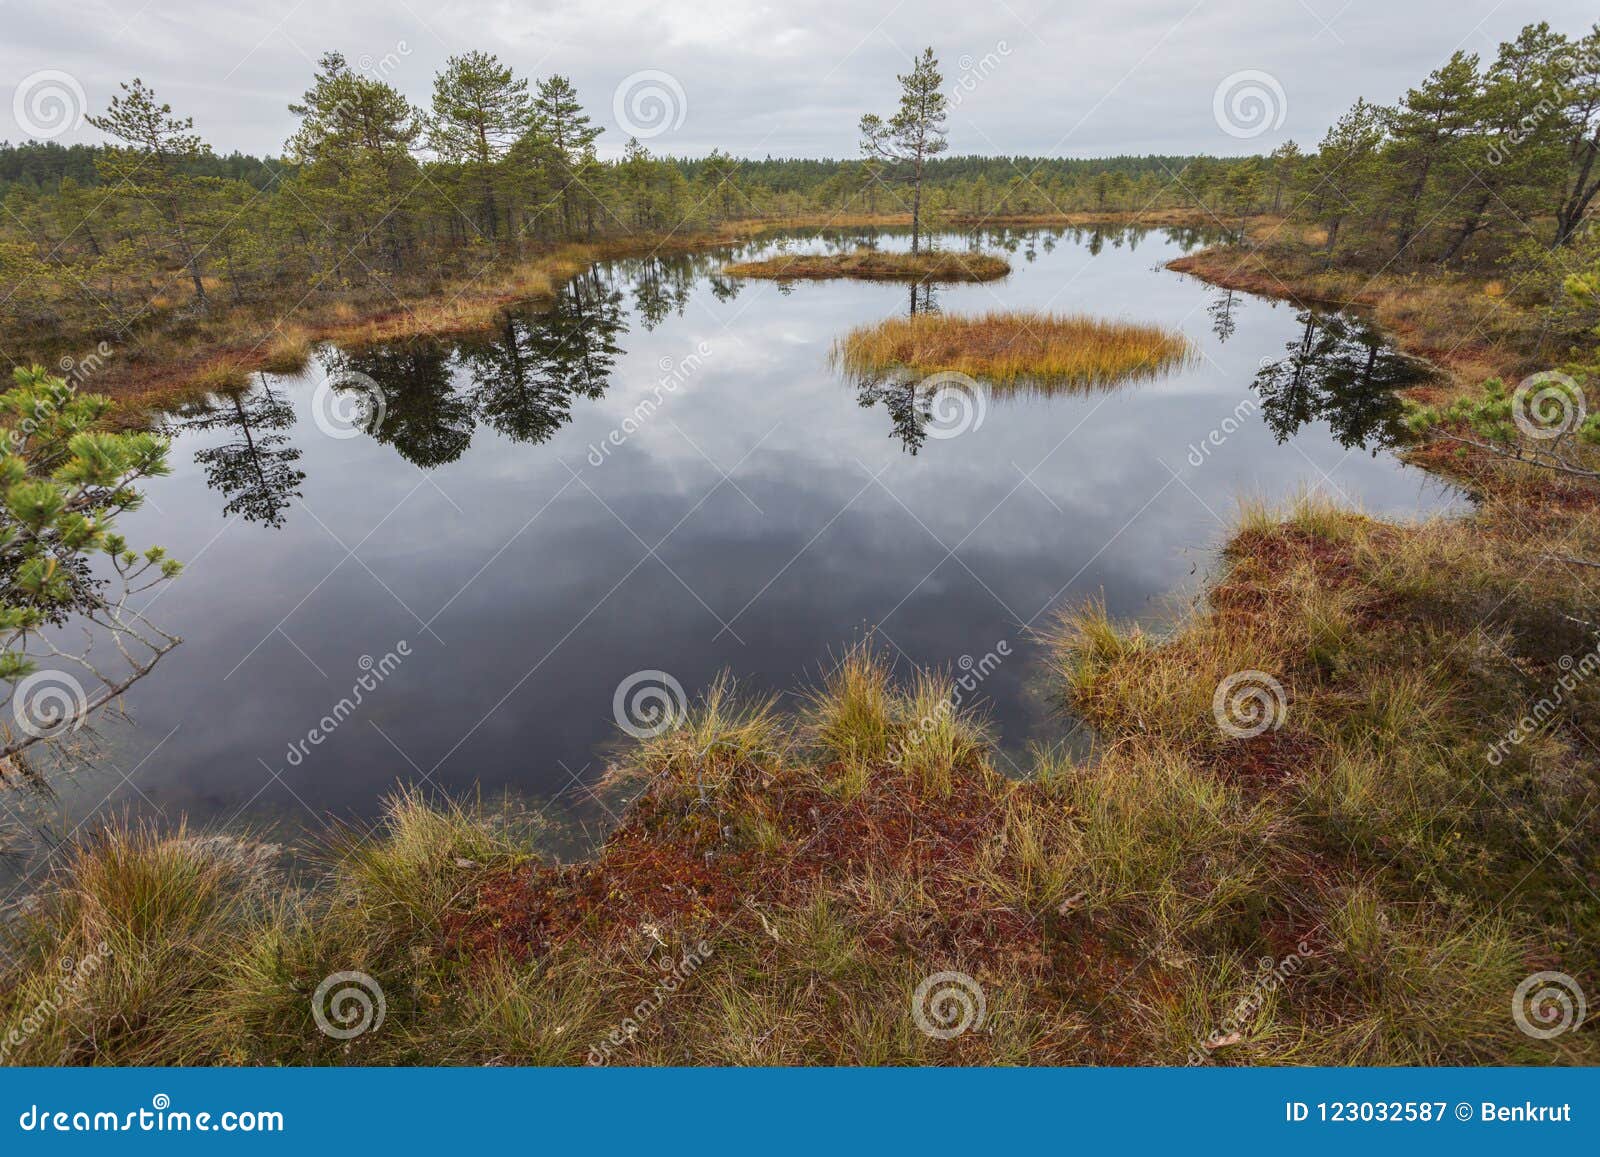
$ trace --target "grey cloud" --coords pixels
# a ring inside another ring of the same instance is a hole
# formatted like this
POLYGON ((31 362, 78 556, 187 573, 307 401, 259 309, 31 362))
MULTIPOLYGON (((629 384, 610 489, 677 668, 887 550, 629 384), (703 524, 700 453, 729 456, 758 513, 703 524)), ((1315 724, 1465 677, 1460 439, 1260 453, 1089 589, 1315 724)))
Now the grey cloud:
MULTIPOLYGON (((308 0, 183 2, 0 0, 7 33, 0 51, 8 98, 28 75, 47 68, 68 72, 84 87, 89 111, 101 109, 120 81, 139 74, 223 151, 278 152, 295 124, 286 106, 307 87, 316 56, 335 47, 352 60, 391 61, 387 77, 417 103, 427 103, 433 74, 448 54, 476 47, 496 52, 526 74, 568 73, 605 134, 601 143, 614 155, 626 140, 612 116, 612 91, 636 70, 658 69, 678 79, 688 105, 681 127, 647 142, 656 151, 698 156, 716 146, 745 155, 850 156, 856 152, 855 122, 862 111, 888 109, 895 97, 893 77, 913 50, 932 42, 953 85, 969 60, 969 83, 952 118, 952 148, 959 152, 1101 155, 1110 153, 1263 151, 1292 136, 1308 147, 1357 96, 1389 102, 1460 47, 1487 55, 1525 23, 1543 18, 1570 34, 1585 30, 1594 13, 1576 0, 1350 0, 1132 0, 1122 3, 1052 3, 1047 0, 798 0, 780 5, 729 0, 505 3, 500 0, 308 0), (1212 115, 1212 97, 1222 78, 1244 70, 1265 71, 1281 84, 1286 107, 1282 128, 1245 140, 1221 132, 1212 115)), ((10 99, 0 99, 0 137, 21 138, 10 99)), ((87 126, 61 140, 96 139, 87 126)))

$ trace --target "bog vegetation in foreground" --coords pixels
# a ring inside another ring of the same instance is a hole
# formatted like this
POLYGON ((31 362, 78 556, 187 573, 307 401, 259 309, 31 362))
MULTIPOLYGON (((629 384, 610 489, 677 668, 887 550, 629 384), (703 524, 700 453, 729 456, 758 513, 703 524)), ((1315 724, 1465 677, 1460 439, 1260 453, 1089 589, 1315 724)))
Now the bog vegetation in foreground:
POLYGON ((955 371, 997 385, 1102 385, 1154 377, 1183 363, 1193 352, 1186 337, 1154 325, 1061 314, 1008 311, 978 315, 924 314, 891 319, 852 330, 835 346, 835 359, 851 374, 865 379, 899 371, 921 376, 941 371, 955 371))
POLYGON ((1207 604, 1163 640, 1117 626, 1092 607, 1066 617, 1053 644, 1064 694, 1103 736, 1096 758, 1080 762, 1041 752, 1027 782, 998 775, 981 722, 954 709, 951 679, 924 671, 899 684, 870 650, 851 651, 795 718, 717 683, 678 728, 629 750, 606 788, 635 800, 595 861, 565 866, 540 859, 536 830, 402 794, 377 834, 333 838, 315 877, 290 888, 271 848, 232 838, 115 827, 85 844, 8 932, 13 963, 0 986, 0 1038, 12 1063, 1210 1063, 1600 1062, 1592 1031, 1536 1040, 1517 1029, 1512 992, 1534 970, 1565 969, 1590 985, 1600 910, 1589 884, 1600 847, 1588 816, 1600 793, 1584 735, 1600 723, 1600 687, 1581 686, 1566 723, 1486 759, 1487 738, 1506 734, 1584 639, 1565 584, 1527 562, 1546 542, 1517 543, 1526 493, 1508 493, 1471 519, 1398 528, 1306 499, 1286 516, 1248 510, 1207 604), (317 1016, 342 1029, 323 981, 337 972, 362 972, 385 996, 383 1023, 344 1041, 319 1030, 317 1016), (1220 727, 1212 689, 1238 671, 1267 672, 1283 691, 1267 717, 1230 698, 1232 724, 1277 721, 1245 739, 1220 727), (967 1002, 937 1004, 924 981, 953 972, 967 1002))
POLYGON ((859 249, 845 254, 787 254, 768 259, 731 264, 722 271, 729 276, 782 280, 848 278, 867 280, 911 280, 921 282, 975 282, 992 280, 1006 276, 1011 270, 1006 259, 990 254, 941 251, 904 253, 859 249))

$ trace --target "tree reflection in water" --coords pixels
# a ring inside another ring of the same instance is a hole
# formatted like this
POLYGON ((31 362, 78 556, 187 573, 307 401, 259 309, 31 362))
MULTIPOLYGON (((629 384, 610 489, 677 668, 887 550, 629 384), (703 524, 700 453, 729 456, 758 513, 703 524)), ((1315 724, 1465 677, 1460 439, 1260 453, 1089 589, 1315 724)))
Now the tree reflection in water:
MULTIPOLYGON (((1287 357, 1265 363, 1253 379, 1263 420, 1281 444, 1309 422, 1326 421, 1338 443, 1346 449, 1365 448, 1375 453, 1404 442, 1403 405, 1396 392, 1431 376, 1431 367, 1388 346, 1379 332, 1359 318, 1305 310, 1297 315, 1301 336, 1286 344, 1287 357)), ((906 374, 886 373, 858 381, 858 403, 865 408, 882 406, 890 421, 890 435, 900 440, 906 452, 915 455, 927 442, 933 392, 906 374)), ((1214 333, 1221 342, 1234 335, 1239 298, 1225 292, 1210 305, 1214 333)), ((913 314, 938 309, 936 299, 913 287, 909 311, 913 314)), ((980 385, 991 402, 1008 394, 980 385)))
POLYGON ((1433 373, 1426 363, 1389 348, 1378 331, 1364 321, 1338 314, 1303 311, 1296 317, 1302 328, 1300 338, 1287 343, 1288 356, 1262 366, 1253 384, 1261 399, 1263 419, 1281 444, 1308 422, 1324 420, 1341 446, 1347 449, 1364 448, 1374 453, 1404 441, 1403 406, 1397 391, 1426 379, 1433 373))
POLYGON ((1219 343, 1226 343, 1233 335, 1237 328, 1237 321, 1234 315, 1237 303, 1235 290, 1225 289, 1205 308, 1212 321, 1212 331, 1217 336, 1219 343))
MULTIPOLYGON (((859 383, 857 399, 860 406, 868 410, 881 404, 891 419, 891 437, 898 437, 907 453, 914 456, 926 442, 928 426, 932 419, 930 391, 919 390, 919 381, 900 375, 886 374, 865 378, 859 383)), ((912 283, 909 289, 908 315, 939 313, 939 306, 936 288, 932 283, 912 283)))
MULTIPOLYGON (((534 314, 506 313, 491 330, 454 341, 422 337, 347 350, 323 349, 318 356, 333 390, 371 390, 360 378, 341 385, 341 378, 362 374, 381 389, 383 404, 367 434, 417 466, 430 470, 456 461, 467 451, 479 423, 517 443, 542 444, 571 421, 574 400, 602 397, 621 351, 617 338, 626 332, 621 295, 598 271, 589 270, 564 286, 549 310, 534 314)), ((306 474, 296 465, 302 454, 288 433, 296 426, 295 406, 261 374, 259 385, 182 408, 174 416, 175 431, 230 430, 235 438, 195 452, 209 487, 225 495, 224 516, 238 515, 274 528, 283 525, 290 501, 298 496, 306 474)))
POLYGON ((361 389, 359 385, 340 387, 341 375, 361 374, 374 381, 383 392, 382 418, 368 431, 378 443, 392 446, 406 460, 427 470, 458 460, 471 442, 476 423, 472 397, 456 390, 451 369, 453 344, 438 339, 418 338, 407 341, 367 346, 350 351, 330 351, 324 355, 324 366, 335 389, 361 389))
MULTIPOLYGON (((623 290, 632 290, 633 308, 647 329, 683 306, 694 279, 719 267, 726 255, 661 258, 593 267, 564 285, 546 312, 505 314, 491 330, 454 341, 423 338, 320 354, 335 389, 341 374, 363 373, 384 391, 383 419, 369 433, 424 470, 446 465, 466 453, 479 423, 517 443, 544 444, 571 421, 577 399, 598 399, 606 392, 626 333, 623 290)), ((1402 440, 1401 405, 1394 391, 1427 377, 1428 367, 1385 346, 1377 332, 1356 318, 1306 311, 1299 314, 1300 336, 1286 345, 1287 356, 1263 366, 1254 380, 1266 424, 1282 442, 1310 421, 1325 420, 1342 446, 1382 449, 1402 440)), ((209 486, 225 495, 224 514, 279 527, 305 478, 288 432, 295 423, 294 407, 261 376, 262 385, 179 412, 179 427, 193 430, 230 429, 237 437, 196 453, 209 486)), ((915 455, 928 440, 933 393, 905 375, 885 375, 857 383, 860 406, 884 407, 892 436, 915 455)), ((1216 334, 1224 340, 1232 335, 1238 299, 1226 293, 1211 309, 1216 334)), ((911 315, 939 312, 938 292, 932 285, 911 285, 906 306, 911 315)), ((1132 244, 1137 230, 1094 230, 1089 248, 1109 238, 1113 245, 1132 244)))
POLYGON ((263 374, 258 390, 235 390, 178 411, 176 428, 185 431, 229 430, 235 436, 232 440, 196 451, 195 462, 203 468, 208 486, 225 494, 224 517, 237 516, 275 528, 282 525, 290 500, 298 496, 306 474, 295 466, 302 454, 285 432, 295 424, 293 404, 273 391, 263 374))
POLYGON ((681 314, 687 305, 699 272, 694 262, 675 258, 670 260, 652 256, 637 263, 633 280, 634 308, 643 329, 651 332, 671 313, 681 314))
POLYGON ((595 276, 583 275, 564 289, 550 312, 529 317, 507 314, 494 332, 464 340, 460 347, 462 362, 472 379, 472 404, 479 421, 514 441, 538 444, 546 441, 571 420, 574 398, 598 399, 604 394, 621 348, 617 340, 626 328, 621 315, 621 294, 609 288, 595 276))
POLYGON ((605 391, 621 348, 616 340, 627 329, 622 319, 622 296, 592 270, 565 285, 548 311, 535 314, 506 313, 492 330, 450 342, 422 339, 329 354, 327 364, 331 376, 354 371, 372 378, 384 392, 385 412, 373 436, 418 466, 429 469, 453 462, 467 450, 478 422, 516 442, 544 443, 571 420, 574 398, 598 399, 605 391), (456 369, 464 370, 471 385, 458 389, 456 369))

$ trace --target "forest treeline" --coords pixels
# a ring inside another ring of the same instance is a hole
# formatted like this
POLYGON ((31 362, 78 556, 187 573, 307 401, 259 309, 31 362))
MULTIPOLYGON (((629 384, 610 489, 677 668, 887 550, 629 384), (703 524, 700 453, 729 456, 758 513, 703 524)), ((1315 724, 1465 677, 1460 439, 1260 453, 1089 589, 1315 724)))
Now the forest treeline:
MULTIPOLYGON (((1096 178, 1099 174, 1125 173, 1130 185, 1139 177, 1152 175, 1164 182, 1200 158, 1186 155, 1156 155, 1079 158, 973 155, 934 158, 929 164, 930 183, 948 186, 981 178, 990 186, 1004 186, 1025 173, 1037 180, 1096 178)), ((0 141, 0 199, 18 184, 35 193, 53 192, 65 177, 87 187, 101 183, 97 158, 105 152, 104 146, 87 144, 62 145, 54 141, 27 141, 16 144, 0 141)), ((762 191, 811 194, 858 163, 849 159, 819 158, 778 158, 770 156, 761 159, 741 158, 738 162, 741 177, 762 191)), ((262 188, 281 174, 294 172, 295 167, 280 156, 257 157, 235 151, 226 155, 208 152, 190 162, 190 173, 243 180, 262 188)), ((679 170, 691 184, 716 165, 717 158, 691 158, 662 155, 662 162, 679 170)), ((1099 185, 1091 185, 1091 195, 1098 196, 1099 185)))
MULTIPOLYGON (((880 160, 741 160, 719 151, 695 160, 657 156, 631 138, 617 160, 598 157, 599 128, 571 83, 559 74, 533 81, 486 52, 450 58, 421 108, 380 76, 358 71, 338 52, 324 55, 294 111, 300 122, 277 159, 215 154, 182 110, 171 110, 142 80, 132 80, 91 122, 112 142, 104 146, 31 144, 1 147, 0 324, 8 332, 111 332, 249 303, 294 301, 405 282, 424 286, 497 257, 519 258, 561 242, 638 234, 689 234, 731 221, 893 213, 906 208, 907 188, 880 160)), ((1459 51, 1391 106, 1359 100, 1312 149, 1289 142, 1266 156, 1230 158, 1146 156, 1094 160, 952 156, 930 158, 921 182, 924 219, 961 221, 1178 208, 1230 228, 1261 212, 1288 215, 1337 261, 1357 266, 1549 264, 1594 269, 1594 243, 1584 228, 1600 183, 1600 27, 1577 39, 1531 24, 1490 59, 1459 51)))
MULTIPOLYGON (((732 221, 838 214, 876 216, 904 211, 908 193, 879 160, 738 160, 718 150, 702 158, 659 157, 631 138, 617 160, 598 157, 600 131, 570 81, 558 74, 533 83, 491 55, 474 52, 452 58, 438 75, 428 107, 417 107, 383 78, 360 72, 338 53, 324 55, 303 98, 291 106, 300 123, 280 157, 218 156, 181 110, 172 110, 143 80, 131 80, 92 123, 114 142, 102 146, 35 143, 0 146, 0 281, 12 289, 0 306, 0 325, 25 330, 42 325, 121 329, 151 317, 413 279, 480 267, 484 257, 519 257, 557 243, 635 234, 691 234, 732 221)), ((1201 189, 1227 164, 1202 158, 1150 156, 1096 160, 954 156, 928 162, 925 199, 930 218, 1187 206, 1193 194, 1172 184, 1172 174, 1186 171, 1201 189)))

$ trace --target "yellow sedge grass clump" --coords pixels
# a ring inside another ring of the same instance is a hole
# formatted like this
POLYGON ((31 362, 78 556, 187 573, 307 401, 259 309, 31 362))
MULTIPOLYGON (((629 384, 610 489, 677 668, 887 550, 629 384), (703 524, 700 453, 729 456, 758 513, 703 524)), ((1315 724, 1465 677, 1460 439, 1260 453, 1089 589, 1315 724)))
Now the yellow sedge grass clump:
POLYGON ((305 369, 313 354, 313 343, 308 333, 300 328, 280 330, 266 345, 260 368, 272 373, 297 374, 305 369))
POLYGON ((952 371, 975 377, 997 386, 1099 386, 1155 377, 1189 361, 1193 348, 1183 335, 1149 324, 1102 320, 1084 316, 1012 311, 971 316, 927 314, 891 319, 851 331, 835 348, 835 358, 850 374, 865 377, 896 371, 920 375, 952 371))

